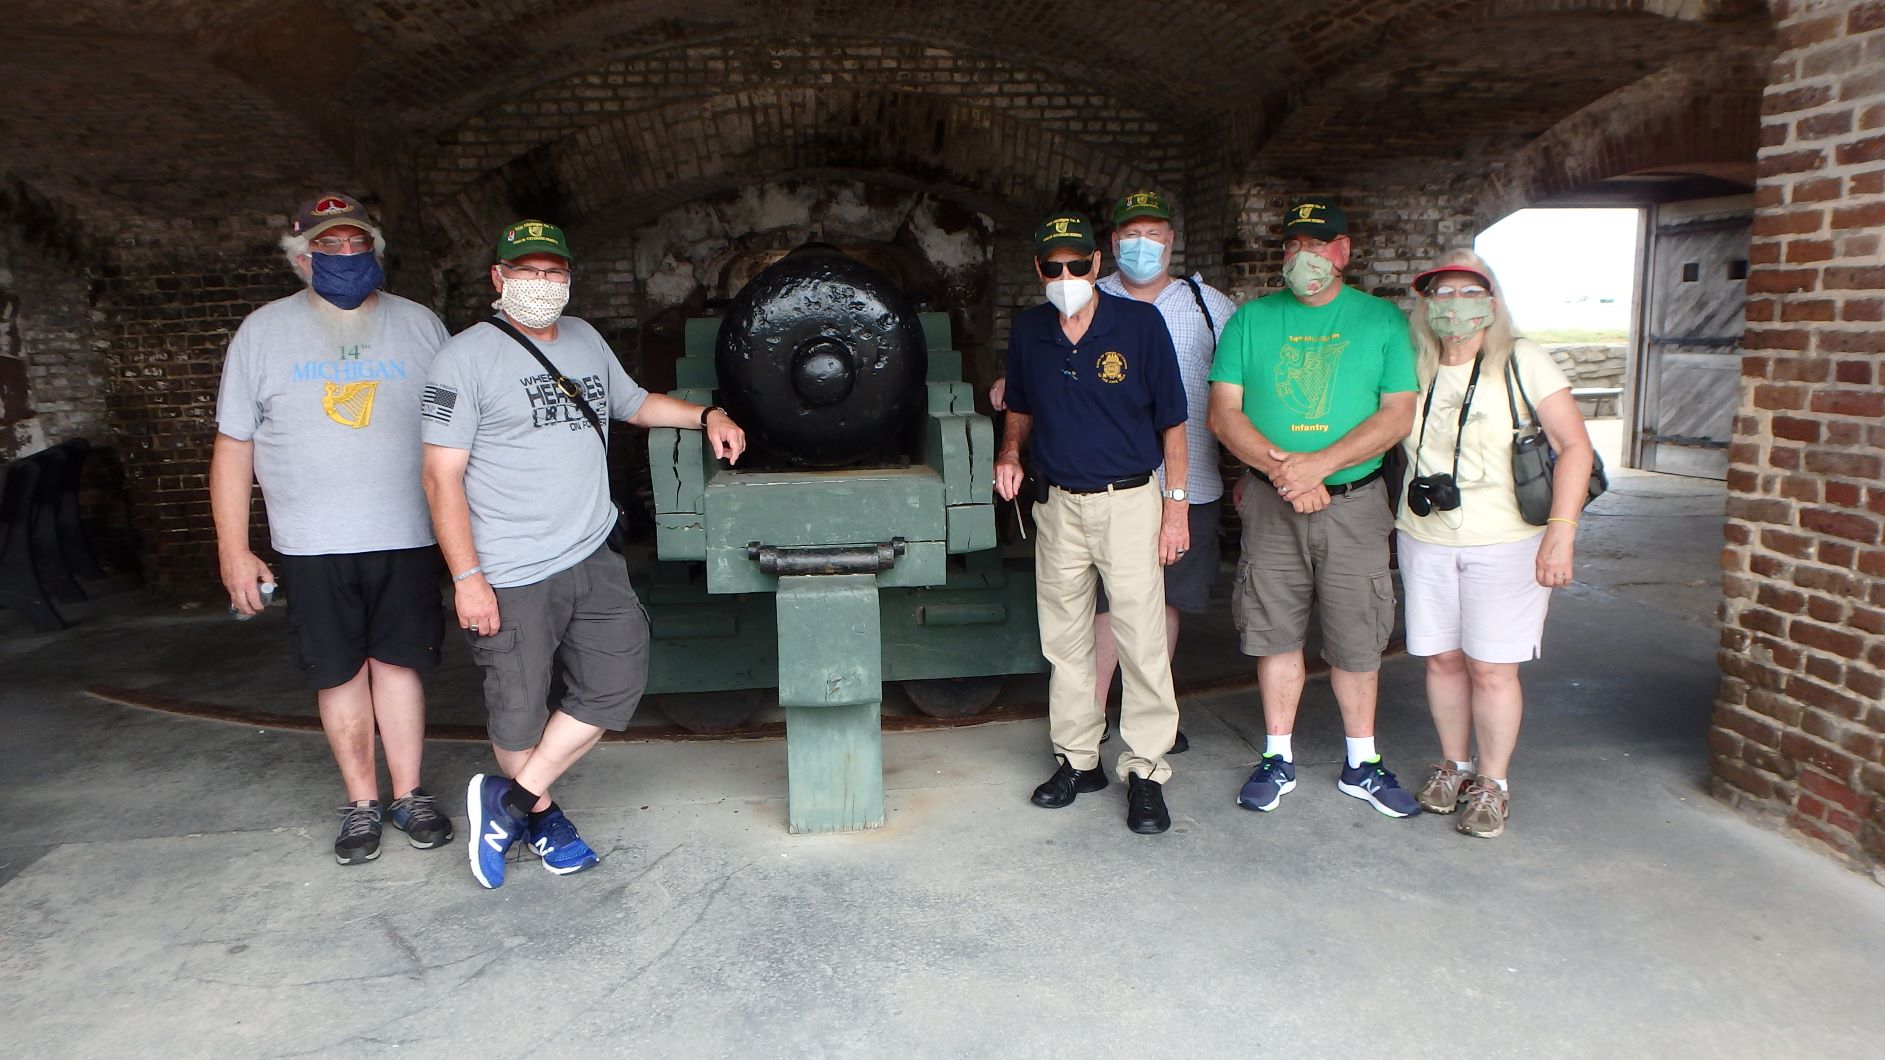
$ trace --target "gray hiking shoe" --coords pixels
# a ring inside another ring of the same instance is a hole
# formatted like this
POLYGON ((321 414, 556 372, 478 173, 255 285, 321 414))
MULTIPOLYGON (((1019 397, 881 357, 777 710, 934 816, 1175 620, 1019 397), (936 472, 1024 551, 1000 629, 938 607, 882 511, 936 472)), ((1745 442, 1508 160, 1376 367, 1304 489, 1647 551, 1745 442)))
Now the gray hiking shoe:
POLYGON ((337 863, 343 865, 361 864, 376 859, 380 852, 382 806, 376 799, 342 805, 338 811, 342 818, 342 824, 334 845, 334 852, 337 863))
POLYGON ((1443 762, 1433 766, 1430 775, 1415 797, 1426 812, 1445 815, 1455 813, 1463 790, 1472 774, 1455 768, 1448 763, 1443 762))
POLYGON ((435 797, 415 787, 407 796, 394 800, 388 810, 387 819, 394 827, 406 833, 412 846, 421 849, 429 849, 442 846, 453 839, 453 830, 450 820, 438 811, 435 797))
POLYGON ((1456 827, 1461 834, 1492 839, 1502 834, 1509 815, 1509 794, 1492 781, 1482 776, 1475 776, 1463 793, 1464 809, 1456 827))

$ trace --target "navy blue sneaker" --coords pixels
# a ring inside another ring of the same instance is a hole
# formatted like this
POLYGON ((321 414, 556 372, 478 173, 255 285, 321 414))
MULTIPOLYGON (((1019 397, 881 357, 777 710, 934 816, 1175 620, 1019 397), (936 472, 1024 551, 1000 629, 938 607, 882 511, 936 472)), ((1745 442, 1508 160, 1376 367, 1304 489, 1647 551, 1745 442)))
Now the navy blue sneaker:
POLYGON ((554 874, 563 875, 577 873, 599 864, 599 856, 585 843, 560 809, 554 806, 539 818, 529 823, 529 846, 541 857, 544 869, 554 874))
POLYGON ((396 828, 406 833, 412 846, 421 849, 437 848, 450 842, 454 837, 451 821, 437 810, 437 798, 416 787, 408 795, 394 800, 386 812, 386 820, 396 828))
POLYGON ((1357 767, 1344 767, 1338 782, 1338 789, 1345 794, 1367 801, 1379 812, 1387 816, 1399 818, 1421 814, 1421 808, 1415 797, 1400 786, 1394 774, 1385 769, 1380 756, 1376 755, 1357 767))
POLYGON ((1251 810, 1268 811, 1275 809, 1283 795, 1293 790, 1296 785, 1296 773, 1293 763, 1287 761, 1279 754, 1265 753, 1256 768, 1241 789, 1237 800, 1239 805, 1251 810))
POLYGON ((489 890, 499 887, 504 883, 506 853, 525 831, 525 821, 514 816, 502 799, 512 783, 509 779, 478 774, 469 781, 467 789, 468 849, 471 871, 480 884, 489 890))

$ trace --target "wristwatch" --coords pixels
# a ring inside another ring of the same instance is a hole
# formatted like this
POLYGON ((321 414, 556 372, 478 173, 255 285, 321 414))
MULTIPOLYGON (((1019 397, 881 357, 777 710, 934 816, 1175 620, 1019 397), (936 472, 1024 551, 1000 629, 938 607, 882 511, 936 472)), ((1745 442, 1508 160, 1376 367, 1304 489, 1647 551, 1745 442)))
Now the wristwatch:
POLYGON ((704 429, 710 414, 717 411, 725 414, 725 410, 721 407, 716 405, 709 405, 703 409, 700 418, 700 426, 704 429))
POLYGON ((1180 487, 1161 491, 1161 496, 1167 499, 1175 501, 1184 501, 1188 498, 1185 488, 1180 487))

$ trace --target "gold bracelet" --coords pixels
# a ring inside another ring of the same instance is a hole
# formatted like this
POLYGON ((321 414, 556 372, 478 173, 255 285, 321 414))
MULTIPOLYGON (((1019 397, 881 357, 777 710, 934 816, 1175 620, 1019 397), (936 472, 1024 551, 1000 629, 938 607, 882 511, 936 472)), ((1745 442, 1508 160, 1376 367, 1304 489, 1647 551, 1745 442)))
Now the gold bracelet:
POLYGON ((1577 520, 1563 517, 1548 517, 1547 523, 1555 522, 1568 524, 1575 528, 1579 525, 1577 520))

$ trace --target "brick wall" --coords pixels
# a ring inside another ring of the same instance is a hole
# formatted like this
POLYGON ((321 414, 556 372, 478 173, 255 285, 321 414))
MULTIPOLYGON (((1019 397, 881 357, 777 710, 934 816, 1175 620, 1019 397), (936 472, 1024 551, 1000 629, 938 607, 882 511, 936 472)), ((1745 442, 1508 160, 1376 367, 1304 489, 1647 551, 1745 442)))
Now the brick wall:
MULTIPOLYGON (((201 223, 178 221, 127 228, 120 233, 116 260, 95 273, 94 294, 107 324, 110 414, 124 453, 127 498, 134 514, 138 551, 149 588, 168 599, 203 599, 217 596, 214 532, 207 493, 208 462, 215 433, 215 403, 226 345, 241 320, 258 306, 300 288, 274 241, 287 222, 284 216, 258 215, 201 223)), ((257 492, 252 543, 260 549, 268 540, 257 492)))
POLYGON ((1880 232, 1885 223, 1885 3, 1781 1, 1775 5, 1781 47, 1764 100, 1741 403, 1729 469, 1720 691, 1710 735, 1713 792, 1732 805, 1783 825, 1885 877, 1885 666, 1885 255, 1880 232))
POLYGON ((0 433, 0 460, 79 436, 100 444, 107 441, 104 353, 95 339, 87 268, 27 242, 18 230, 0 231, 0 300, 7 301, 10 338, 0 354, 20 361, 27 415, 14 424, 14 443, 10 452, 4 433, 0 433))
POLYGON ((1353 252, 1345 281, 1365 292, 1403 301, 1409 297, 1408 283, 1446 250, 1471 245, 1478 231, 1470 206, 1444 189, 1432 187, 1345 188, 1329 189, 1291 186, 1282 181, 1261 179, 1244 183, 1236 194, 1238 205, 1236 233, 1226 254, 1228 290, 1240 302, 1280 289, 1283 253, 1280 236, 1285 212, 1290 204, 1310 195, 1327 196, 1343 208, 1348 217, 1353 252))

